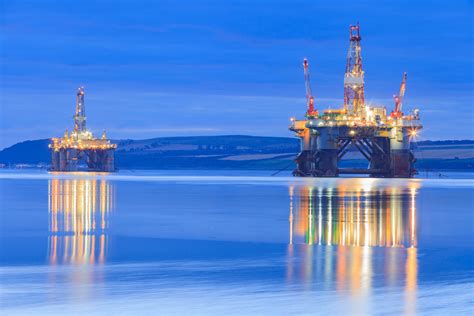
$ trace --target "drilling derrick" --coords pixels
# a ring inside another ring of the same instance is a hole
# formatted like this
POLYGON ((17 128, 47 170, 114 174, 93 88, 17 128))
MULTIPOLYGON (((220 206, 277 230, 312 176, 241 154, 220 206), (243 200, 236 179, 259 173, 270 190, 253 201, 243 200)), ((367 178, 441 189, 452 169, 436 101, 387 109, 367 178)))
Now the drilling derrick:
POLYGON ((352 111, 353 114, 360 115, 363 113, 364 107, 364 72, 362 68, 361 48, 360 43, 361 39, 359 26, 358 24, 354 26, 350 25, 350 44, 347 56, 346 66, 344 80, 344 111, 352 111))
POLYGON ((343 108, 327 109, 320 113, 314 109, 314 98, 312 94, 310 83, 309 66, 306 58, 303 63, 306 93, 306 104, 307 110, 304 119, 298 120, 293 118, 289 128, 301 140, 301 150, 295 159, 296 167, 293 173, 296 176, 335 177, 341 174, 367 174, 373 177, 410 177, 417 173, 414 167, 415 159, 410 144, 422 126, 419 121, 419 112, 416 108, 410 115, 404 115, 401 110, 406 87, 406 72, 404 74, 398 95, 394 96, 395 104, 395 110, 388 116, 385 106, 376 106, 366 105, 364 101, 364 73, 362 67, 360 40, 361 40, 359 25, 350 26, 350 45, 346 62, 346 70, 344 80, 344 103, 343 108), (367 168, 340 168, 340 162, 346 155, 350 156, 359 152, 368 162, 367 168))
POLYGON ((86 129, 86 122, 84 96, 84 88, 80 87, 77 92, 76 99, 75 115, 73 116, 74 122, 73 132, 69 133, 67 129, 62 138, 52 138, 52 142, 49 146, 52 152, 51 171, 75 171, 79 170, 78 163, 82 161, 86 164, 88 171, 99 171, 110 172, 115 170, 114 161, 114 152, 117 146, 108 140, 104 131, 100 139, 94 137, 92 133, 86 129))
POLYGON ((83 133, 86 129, 86 118, 85 114, 84 95, 84 87, 80 87, 77 92, 76 99, 76 105, 74 119, 74 132, 79 133, 83 133))

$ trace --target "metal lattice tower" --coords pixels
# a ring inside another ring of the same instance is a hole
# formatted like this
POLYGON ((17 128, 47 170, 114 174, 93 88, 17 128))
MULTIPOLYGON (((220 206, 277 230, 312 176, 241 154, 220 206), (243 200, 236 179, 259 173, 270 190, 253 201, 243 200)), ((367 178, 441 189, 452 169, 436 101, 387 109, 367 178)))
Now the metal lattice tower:
POLYGON ((84 87, 79 87, 78 90, 76 97, 76 105, 74 119, 74 132, 79 133, 86 131, 86 118, 85 114, 84 93, 84 87))
POLYGON ((351 111, 355 114, 362 114, 364 107, 364 72, 362 68, 361 48, 360 43, 361 39, 359 29, 359 25, 350 25, 350 44, 347 56, 347 60, 344 79, 344 109, 347 111, 351 111))

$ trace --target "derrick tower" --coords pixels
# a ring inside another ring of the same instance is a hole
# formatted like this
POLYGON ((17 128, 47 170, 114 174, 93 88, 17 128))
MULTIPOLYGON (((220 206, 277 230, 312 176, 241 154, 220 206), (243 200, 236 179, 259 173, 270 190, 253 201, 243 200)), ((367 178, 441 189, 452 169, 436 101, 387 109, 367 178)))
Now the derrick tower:
POLYGON ((77 92, 76 99, 76 105, 74 119, 74 132, 79 133, 83 133, 86 129, 86 118, 85 114, 84 95, 84 87, 79 87, 77 92))
POLYGON ((350 25, 349 34, 350 43, 347 58, 344 79, 344 111, 353 111, 353 114, 360 115, 364 109, 364 72, 362 66, 361 47, 360 42, 361 40, 359 24, 355 25, 350 25))

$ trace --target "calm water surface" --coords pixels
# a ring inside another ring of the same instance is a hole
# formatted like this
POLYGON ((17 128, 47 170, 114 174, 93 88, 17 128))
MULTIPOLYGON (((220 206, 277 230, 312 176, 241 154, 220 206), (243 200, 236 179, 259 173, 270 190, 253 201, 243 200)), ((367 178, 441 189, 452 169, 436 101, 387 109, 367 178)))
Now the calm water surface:
POLYGON ((0 175, 0 248, 1 314, 143 314, 320 314, 359 315, 472 314, 474 310, 474 252, 473 179, 453 179, 453 175, 439 179, 298 179, 284 176, 272 177, 247 172, 241 177, 234 171, 223 177, 214 172, 197 172, 190 176, 151 172, 123 172, 116 174, 49 174, 45 172, 2 171, 0 175))

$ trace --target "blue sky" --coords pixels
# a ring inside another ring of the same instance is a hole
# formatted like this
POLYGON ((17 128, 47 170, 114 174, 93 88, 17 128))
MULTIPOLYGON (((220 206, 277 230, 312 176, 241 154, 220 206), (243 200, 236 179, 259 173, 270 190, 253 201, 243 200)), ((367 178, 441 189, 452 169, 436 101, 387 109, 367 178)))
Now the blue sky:
POLYGON ((309 57, 312 76, 312 84, 317 106, 337 108, 342 104, 345 60, 348 44, 348 25, 359 21, 361 25, 363 62, 366 75, 366 99, 373 103, 393 107, 392 95, 397 92, 403 71, 408 71, 408 83, 404 105, 405 110, 419 106, 425 127, 421 139, 474 139, 473 125, 473 1, 339 1, 335 4, 329 1, 78 1, 21 1, 1 0, 0 64, 1 148, 26 139, 46 138, 61 135, 66 128, 71 129, 76 87, 85 85, 88 125, 96 134, 106 129, 112 138, 148 138, 162 136, 239 134, 257 135, 293 136, 287 129, 290 116, 302 117, 305 110, 305 97, 301 59, 309 57))

